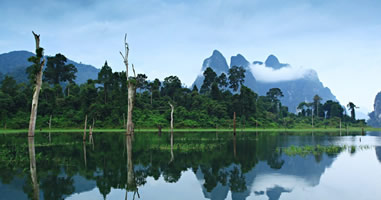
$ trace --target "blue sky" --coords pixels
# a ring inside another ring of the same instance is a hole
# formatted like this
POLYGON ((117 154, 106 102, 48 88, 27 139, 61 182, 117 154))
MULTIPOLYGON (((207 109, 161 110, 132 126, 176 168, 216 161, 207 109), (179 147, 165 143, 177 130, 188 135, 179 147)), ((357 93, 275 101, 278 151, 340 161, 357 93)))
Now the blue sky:
POLYGON ((115 71, 125 70, 119 52, 123 47, 123 36, 127 33, 130 46, 130 62, 134 64, 138 72, 147 74, 150 79, 176 75, 187 85, 191 85, 201 68, 202 61, 216 49, 223 53, 229 62, 231 56, 241 53, 250 61, 263 60, 270 54, 276 55, 281 61, 295 66, 315 69, 324 85, 329 87, 343 104, 352 101, 364 112, 372 111, 375 94, 381 90, 380 68, 381 58, 381 1, 317 0, 253 0, 249 1, 237 0, 203 0, 185 1, 169 0, 165 1, 151 0, 107 0, 65 0, 1 0, 0 5, 0 53, 16 50, 34 50, 34 41, 31 30, 41 34, 41 43, 47 55, 53 55, 59 52, 73 60, 101 67, 106 59, 115 71))

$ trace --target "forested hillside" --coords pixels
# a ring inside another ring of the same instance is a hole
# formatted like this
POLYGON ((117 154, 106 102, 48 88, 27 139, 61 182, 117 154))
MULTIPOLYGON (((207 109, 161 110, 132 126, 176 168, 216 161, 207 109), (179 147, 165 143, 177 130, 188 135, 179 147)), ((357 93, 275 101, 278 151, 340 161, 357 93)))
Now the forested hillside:
MULTIPOLYGON (((311 127, 314 119, 314 127, 338 127, 340 122, 361 126, 364 121, 357 121, 353 118, 345 115, 343 107, 337 102, 329 100, 323 103, 320 97, 316 95, 310 103, 300 102, 298 109, 298 114, 288 112, 288 108, 282 105, 283 92, 278 88, 271 88, 264 96, 260 96, 245 85, 245 69, 241 67, 231 67, 229 71, 218 76, 211 68, 205 68, 203 83, 199 90, 196 86, 191 89, 182 87, 182 81, 176 76, 170 76, 161 81, 157 79, 148 83, 146 75, 138 74, 136 78, 137 90, 133 120, 136 128, 151 128, 159 126, 167 127, 169 123, 170 109, 168 102, 174 103, 175 109, 175 127, 229 127, 232 123, 233 113, 236 112, 238 127, 277 127, 292 128, 311 127)), ((58 54, 54 57, 48 58, 47 66, 45 70, 38 111, 37 128, 47 127, 50 116, 52 116, 52 127, 58 127, 69 128, 82 127, 85 115, 87 115, 90 123, 94 123, 95 127, 122 128, 127 109, 127 88, 125 72, 113 72, 111 67, 106 62, 98 74, 97 79, 90 79, 79 85, 74 81, 77 69, 68 62, 62 62, 62 55, 58 54), (64 88, 58 83, 62 81, 68 82, 68 86, 64 88)), ((6 128, 27 128, 33 91, 31 82, 19 83, 11 76, 5 76, 0 86, 0 126, 6 128)))

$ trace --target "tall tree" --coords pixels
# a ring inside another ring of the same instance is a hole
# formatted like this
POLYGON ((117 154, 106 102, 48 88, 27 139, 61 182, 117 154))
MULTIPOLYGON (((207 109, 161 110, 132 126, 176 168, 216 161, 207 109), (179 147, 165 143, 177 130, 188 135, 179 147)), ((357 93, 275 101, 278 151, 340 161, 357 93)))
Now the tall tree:
POLYGON ((34 83, 35 87, 32 101, 31 110, 31 111, 28 134, 29 137, 33 137, 35 132, 35 127, 37 115, 38 102, 39 96, 40 91, 42 83, 43 67, 45 64, 45 60, 43 56, 43 48, 40 47, 40 35, 35 34, 32 30, 35 39, 36 47, 36 56, 33 56, 28 59, 28 61, 33 63, 34 64, 29 67, 28 66, 27 72, 29 72, 29 77, 32 78, 32 82, 34 83))
POLYGON ((204 74, 204 80, 202 85, 200 89, 200 93, 204 94, 209 92, 211 89, 211 85, 216 81, 217 75, 213 70, 213 69, 209 67, 204 71, 203 76, 204 74))
POLYGON ((215 82, 214 82, 211 87, 211 91, 210 94, 212 98, 212 99, 216 100, 220 100, 221 98, 221 93, 218 87, 218 84, 215 82))
POLYGON ((279 88, 271 88, 266 94, 266 95, 269 99, 269 100, 273 102, 277 102, 279 101, 279 97, 283 97, 284 96, 282 92, 279 88))
POLYGON ((358 108, 360 108, 356 106, 353 102, 349 102, 347 105, 347 107, 350 111, 351 113, 351 117, 354 122, 356 120, 355 113, 355 109, 358 108))
POLYGON ((98 74, 98 82, 101 84, 103 84, 104 100, 105 105, 107 103, 107 99, 109 91, 111 87, 113 75, 112 69, 108 64, 106 60, 105 63, 103 67, 101 69, 98 74))
POLYGON ((76 67, 72 64, 66 64, 67 60, 67 59, 64 55, 60 54, 57 54, 53 57, 48 57, 47 59, 47 63, 46 68, 44 72, 44 80, 51 84, 58 84, 61 82, 65 82, 67 81, 71 83, 75 80, 76 76, 75 74, 77 71, 76 67))
POLYGON ((240 110, 241 110, 240 114, 248 118, 256 112, 256 102, 258 95, 249 88, 245 86, 242 86, 240 90, 239 100, 239 104, 241 108, 240 110))
POLYGON ((306 102, 302 102, 298 105, 297 109, 301 111, 300 112, 302 116, 306 116, 306 112, 305 108, 308 107, 306 102))
POLYGON ((169 76, 164 79, 162 91, 163 95, 167 95, 173 99, 175 95, 181 88, 181 83, 180 79, 176 76, 169 76))
POLYGON ((313 98, 313 99, 315 114, 318 118, 319 116, 319 112, 320 102, 322 99, 321 97, 316 94, 313 98))
POLYGON ((343 116, 344 109, 343 108, 338 102, 335 102, 331 100, 329 100, 325 102, 323 106, 323 109, 326 114, 326 117, 327 119, 335 117, 342 118, 343 116))
POLYGON ((227 77, 225 73, 221 73, 221 74, 217 79, 218 86, 223 89, 227 87, 228 85, 227 77))
POLYGON ((137 74, 136 81, 137 83, 136 88, 140 90, 139 91, 143 90, 148 88, 147 76, 144 74, 137 74))
POLYGON ((192 92, 198 92, 198 89, 196 85, 194 85, 192 89, 192 92))
POLYGON ((230 68, 228 73, 229 77, 228 76, 230 87, 234 90, 232 91, 237 91, 240 85, 241 86, 242 86, 244 81, 245 75, 246 70, 242 67, 240 67, 234 66, 230 68))
POLYGON ((152 103, 152 99, 159 98, 160 94, 160 90, 161 84, 160 80, 156 78, 152 83, 151 88, 151 101, 152 103))
POLYGON ((280 110, 280 106, 281 108, 279 97, 283 97, 284 96, 282 92, 279 88, 272 88, 266 93, 266 97, 270 100, 271 104, 271 108, 272 112, 274 112, 278 113, 280 110))

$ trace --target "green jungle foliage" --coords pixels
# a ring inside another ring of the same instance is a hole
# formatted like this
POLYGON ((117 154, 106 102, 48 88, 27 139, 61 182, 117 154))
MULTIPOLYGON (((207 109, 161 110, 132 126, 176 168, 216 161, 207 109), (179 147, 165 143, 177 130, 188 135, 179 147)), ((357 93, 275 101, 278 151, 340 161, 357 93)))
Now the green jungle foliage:
MULTIPOLYGON (((252 127, 267 128, 309 128, 314 121, 314 127, 338 127, 341 120, 343 128, 347 125, 361 127, 365 125, 365 120, 355 120, 355 105, 350 103, 351 117, 346 114, 344 108, 337 102, 331 100, 321 103, 321 99, 317 94, 309 103, 303 102, 298 106, 299 114, 289 113, 288 108, 281 104, 282 92, 279 88, 271 88, 265 96, 260 96, 244 85, 245 68, 233 66, 227 75, 223 73, 219 76, 210 68, 206 69, 204 73, 205 80, 200 90, 195 86, 191 89, 182 86, 181 80, 176 76, 170 76, 161 81, 157 79, 148 82, 145 74, 138 74, 134 81, 136 81, 137 91, 133 116, 135 128, 146 128, 169 127, 170 109, 168 101, 175 105, 174 122, 176 128, 229 128, 233 126, 233 113, 236 112, 238 128, 252 127)), ((66 65, 66 57, 61 54, 48 58, 44 73, 43 83, 39 99, 37 125, 37 129, 48 127, 49 119, 52 115, 52 128, 78 128, 83 127, 85 115, 89 116, 88 124, 100 128, 124 128, 123 124, 127 111, 127 81, 125 72, 113 72, 111 67, 106 62, 99 73, 97 80, 89 79, 86 83, 78 85, 74 82, 77 70, 74 65, 66 65)), ((13 77, 5 76, 0 86, 0 128, 20 129, 28 127, 33 89, 33 81, 17 84, 13 77)), ((26 72, 32 74, 33 65, 26 72)))

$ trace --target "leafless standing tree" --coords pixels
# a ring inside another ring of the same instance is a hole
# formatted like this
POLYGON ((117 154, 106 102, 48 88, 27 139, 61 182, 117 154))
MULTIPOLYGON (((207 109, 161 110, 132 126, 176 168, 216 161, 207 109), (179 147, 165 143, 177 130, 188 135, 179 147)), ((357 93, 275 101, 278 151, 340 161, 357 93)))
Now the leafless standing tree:
POLYGON ((35 75, 35 85, 33 97, 32 102, 30 120, 29 125, 28 136, 30 137, 34 137, 36 120, 37 116, 38 101, 42 83, 43 67, 45 63, 45 59, 43 56, 43 48, 40 47, 40 35, 38 35, 32 31, 33 34, 35 39, 36 45, 36 56, 38 64, 39 70, 38 69, 35 75))
POLYGON ((132 63, 132 69, 134 74, 134 78, 130 80, 128 74, 128 61, 129 47, 127 41, 127 34, 125 34, 124 42, 125 48, 125 53, 124 55, 121 51, 120 53, 124 61, 124 63, 126 67, 126 75, 128 87, 128 103, 127 122, 127 128, 126 133, 127 135, 132 134, 133 134, 133 128, 132 115, 135 97, 136 91, 136 76, 134 66, 132 63))
POLYGON ((174 160, 173 147, 173 120, 174 122, 173 115, 174 111, 174 107, 169 101, 169 104, 171 108, 171 123, 170 121, 171 125, 170 123, 171 129, 171 134, 170 138, 171 137, 170 141, 171 149, 171 159, 169 163, 170 163, 174 160))

